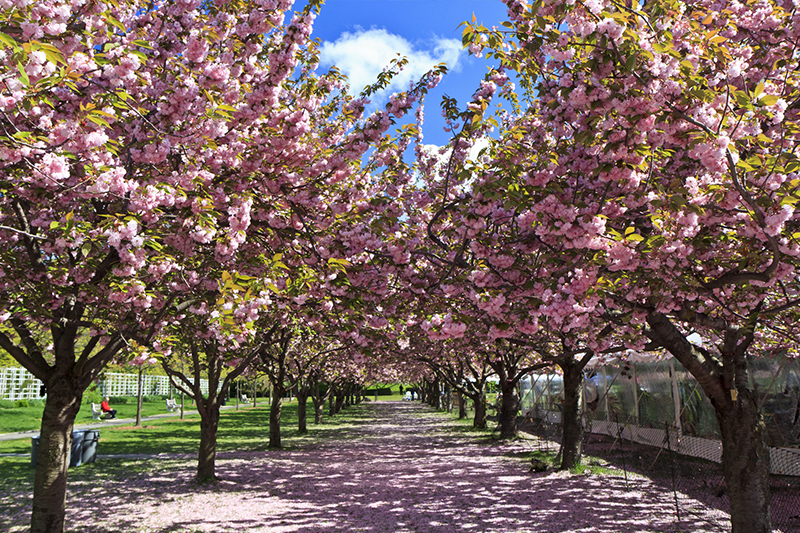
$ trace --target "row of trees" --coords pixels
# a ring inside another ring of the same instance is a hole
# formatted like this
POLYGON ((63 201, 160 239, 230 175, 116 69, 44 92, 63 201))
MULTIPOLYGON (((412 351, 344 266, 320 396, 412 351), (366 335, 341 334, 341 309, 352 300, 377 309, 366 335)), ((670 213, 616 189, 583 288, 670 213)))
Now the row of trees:
MULTIPOLYGON (((202 400, 180 370, 186 362, 191 374, 205 374, 213 390, 228 384, 258 360, 271 372, 290 373, 281 357, 296 326, 343 338, 342 346, 364 345, 353 321, 361 320, 360 299, 373 274, 362 245, 368 218, 390 207, 380 167, 403 150, 412 134, 394 138, 385 135, 396 117, 404 115, 437 80, 443 66, 394 99, 391 106, 365 117, 367 97, 388 83, 401 61, 358 98, 348 95, 343 77, 335 70, 317 74, 317 44, 308 38, 320 3, 314 0, 284 23, 291 1, 177 2, 118 2, 66 3, 56 0, 3 4, 2 61, 2 161, 0 169, 0 346, 46 385, 47 393, 35 479, 31 531, 63 531, 68 457, 73 424, 84 391, 112 359, 158 357, 176 383, 195 396, 203 419, 198 478, 213 477, 214 443, 220 397, 214 394, 202 400)), ((397 186, 411 177, 392 166, 392 182, 397 186)))
MULTIPOLYGON (((455 266, 449 279, 440 282, 430 299, 442 298, 442 317, 431 328, 440 339, 464 334, 452 324, 464 324, 479 336, 525 347, 543 362, 559 360, 569 392, 573 374, 588 358, 633 349, 665 349, 693 374, 716 409, 723 443, 723 470, 731 503, 733 531, 769 531, 769 457, 763 426, 746 365, 749 358, 796 353, 798 225, 797 215, 798 159, 798 38, 796 6, 789 2, 666 2, 628 3, 540 1, 530 5, 509 0, 509 22, 500 30, 467 25, 464 43, 498 60, 498 71, 485 83, 501 83, 508 75, 523 87, 524 106, 499 117, 500 130, 479 157, 451 161, 426 176, 439 201, 426 229, 455 266)), ((456 142, 469 144, 484 137, 491 120, 480 115, 486 106, 476 106, 456 142)))
MULTIPOLYGON (((565 375, 565 461, 579 461, 579 394, 583 367, 593 358, 645 349, 666 349, 694 375, 716 408, 723 441, 723 464, 735 532, 769 532, 768 452, 760 415, 748 377, 746 359, 796 351, 798 226, 799 25, 795 6, 789 0, 713 1, 583 2, 506 0, 510 19, 499 29, 466 24, 464 46, 497 61, 463 111, 446 99, 445 113, 455 134, 450 144, 435 151, 421 145, 422 99, 444 71, 442 65, 373 114, 364 113, 370 96, 386 85, 402 59, 356 98, 336 70, 317 73, 317 43, 309 38, 320 1, 313 0, 284 24, 290 1, 270 0, 61 3, 15 1, 3 6, 0 197, 0 346, 46 384, 48 390, 34 488, 32 532, 63 530, 70 431, 84 390, 112 359, 157 356, 177 385, 196 398, 203 420, 197 478, 213 479, 219 394, 203 399, 191 386, 205 376, 214 391, 256 367, 270 376, 276 392, 287 386, 312 399, 323 366, 334 367, 345 382, 362 383, 370 373, 414 383, 434 374, 476 401, 476 426, 485 423, 482 386, 490 372, 499 376, 504 413, 516 413, 515 384, 531 369, 556 364, 565 375)), ((501 434, 513 435, 513 416, 502 417, 501 434)), ((281 393, 271 413, 279 421, 281 393)), ((280 434, 270 431, 270 444, 280 445, 280 434)))

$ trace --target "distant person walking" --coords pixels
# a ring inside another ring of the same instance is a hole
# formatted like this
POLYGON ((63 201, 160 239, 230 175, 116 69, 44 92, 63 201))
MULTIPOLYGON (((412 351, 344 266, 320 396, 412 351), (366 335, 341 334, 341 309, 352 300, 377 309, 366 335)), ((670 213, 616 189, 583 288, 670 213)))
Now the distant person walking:
POLYGON ((116 417, 117 410, 110 408, 109 402, 110 398, 109 397, 105 397, 100 406, 103 413, 106 414, 106 413, 110 415, 109 419, 115 419, 116 417))

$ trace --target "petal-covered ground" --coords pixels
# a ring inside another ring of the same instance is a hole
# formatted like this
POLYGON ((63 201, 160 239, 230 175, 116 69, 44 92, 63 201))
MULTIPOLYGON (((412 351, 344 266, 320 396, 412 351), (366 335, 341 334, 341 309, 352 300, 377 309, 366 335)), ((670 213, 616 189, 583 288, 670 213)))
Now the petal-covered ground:
MULTIPOLYGON (((219 454, 216 469, 222 480, 212 487, 192 483, 196 459, 186 456, 110 459, 120 466, 99 478, 85 474, 71 480, 68 504, 68 530, 75 532, 257 532, 261 533, 316 532, 550 532, 722 532, 730 527, 725 514, 696 502, 691 515, 676 518, 674 494, 643 477, 576 475, 565 473, 532 474, 522 456, 531 446, 524 441, 496 444, 416 402, 371 402, 352 408, 363 410, 356 424, 331 430, 324 440, 293 450, 219 454)), ((18 493, 11 506, 0 510, 0 529, 24 532, 30 498, 28 493, 18 493)), ((681 495, 683 509, 688 497, 681 495)))

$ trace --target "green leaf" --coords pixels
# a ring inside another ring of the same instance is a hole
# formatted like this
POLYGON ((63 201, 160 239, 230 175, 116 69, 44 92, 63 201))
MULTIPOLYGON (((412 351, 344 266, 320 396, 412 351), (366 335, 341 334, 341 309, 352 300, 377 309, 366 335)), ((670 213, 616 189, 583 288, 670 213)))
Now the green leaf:
POLYGON ((39 47, 45 54, 47 58, 51 63, 57 64, 68 65, 62 54, 60 50, 53 46, 49 44, 45 43, 40 43, 39 47))
POLYGON ((759 100, 762 105, 767 106, 771 106, 775 104, 776 104, 779 99, 780 98, 776 95, 765 95, 759 100))
POLYGON ((107 22, 111 25, 117 28, 122 32, 125 33, 126 29, 124 25, 117 19, 112 15, 110 13, 106 13, 105 16, 107 22))
POLYGON ((21 62, 17 61, 17 67, 20 74, 20 80, 24 86, 28 87, 29 85, 30 87, 30 80, 27 74, 24 69, 24 67, 21 62))
POLYGON ((733 93, 734 98, 739 106, 746 107, 750 105, 751 103, 749 96, 743 91, 736 90, 733 93))
POLYGON ((0 45, 1 43, 5 49, 6 48, 19 49, 19 46, 16 40, 12 37, 6 34, 7 33, 0 32, 0 45))
POLYGON ((95 114, 91 114, 87 116, 88 120, 100 126, 110 128, 110 124, 103 118, 102 117, 95 114))
POLYGON ((143 64, 146 64, 148 61, 148 56, 143 53, 137 50, 134 50, 130 52, 130 53, 136 56, 140 59, 143 64))

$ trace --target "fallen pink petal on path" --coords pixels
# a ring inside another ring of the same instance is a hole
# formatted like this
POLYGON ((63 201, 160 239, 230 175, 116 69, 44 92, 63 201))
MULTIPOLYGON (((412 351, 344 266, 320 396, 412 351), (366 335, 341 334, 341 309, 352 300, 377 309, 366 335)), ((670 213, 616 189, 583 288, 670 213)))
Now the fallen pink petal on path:
MULTIPOLYGON (((519 455, 526 451, 526 442, 492 443, 417 402, 370 402, 353 408, 367 414, 355 424, 336 428, 315 444, 288 450, 219 454, 217 472, 222 480, 214 486, 198 486, 192 482, 196 460, 188 455, 121 460, 116 476, 87 476, 71 481, 67 515, 69 532, 84 533, 134 532, 139 533, 239 532, 276 533, 346 532, 427 533, 466 532, 557 532, 562 533, 715 532, 730 529, 726 514, 695 501, 692 515, 676 521, 673 493, 646 478, 628 475, 628 488, 623 475, 576 475, 560 472, 533 474, 519 455)), ((23 532, 27 526, 30 496, 20 493, 13 508, 0 511, 0 528, 10 522, 12 532, 23 532)), ((682 507, 691 499, 682 494, 682 507)))

